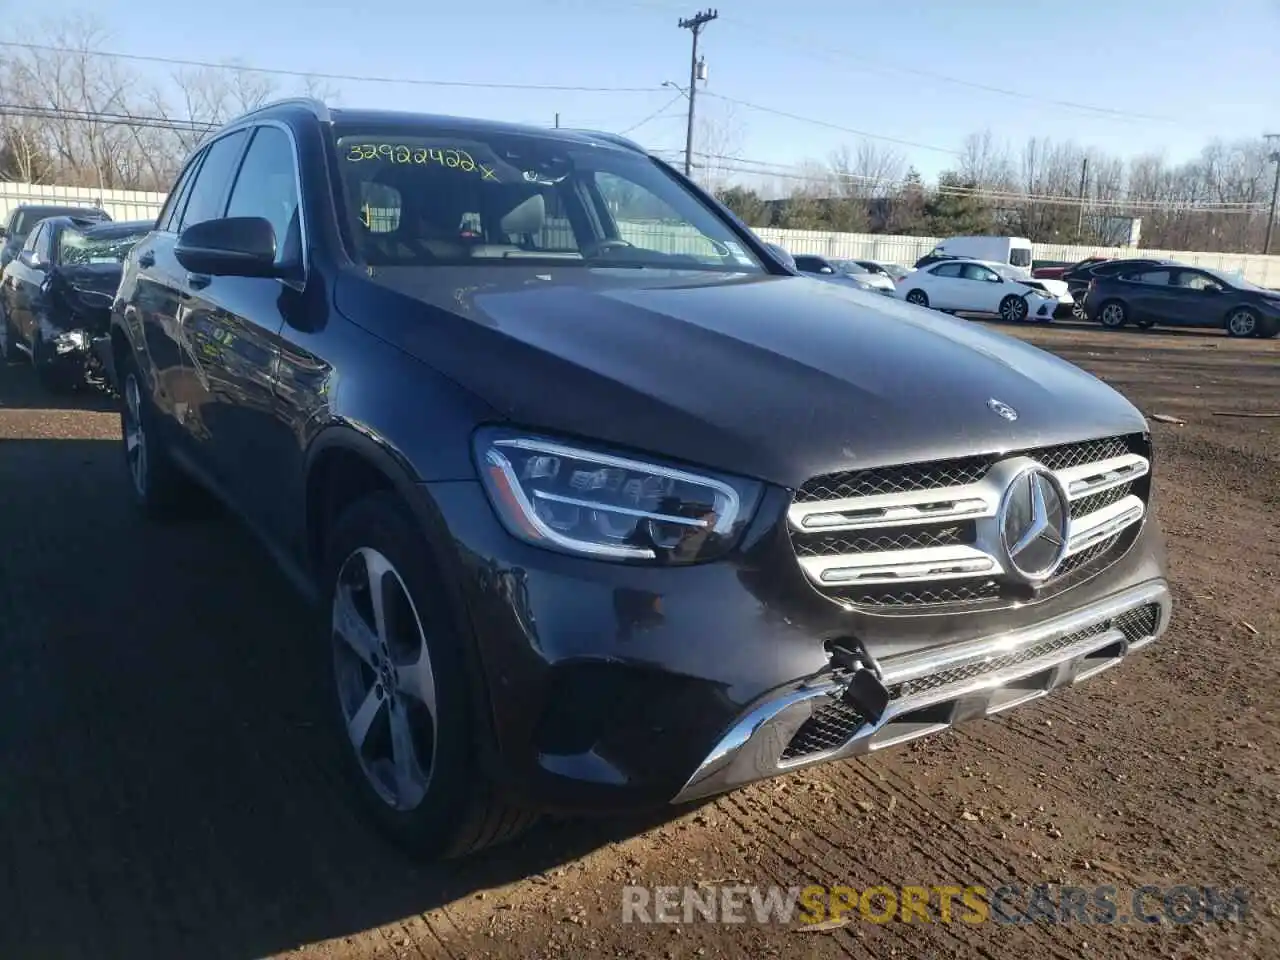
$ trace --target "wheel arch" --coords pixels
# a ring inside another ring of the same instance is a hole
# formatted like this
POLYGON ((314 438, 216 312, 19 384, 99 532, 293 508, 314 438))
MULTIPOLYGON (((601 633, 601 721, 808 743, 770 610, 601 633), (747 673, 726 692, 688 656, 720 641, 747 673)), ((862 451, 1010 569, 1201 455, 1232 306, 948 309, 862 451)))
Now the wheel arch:
POLYGON ((492 703, 486 681, 487 675, 460 575, 456 575, 461 563, 445 522, 426 484, 422 483, 406 457, 389 444, 352 425, 341 422, 327 427, 317 434, 308 448, 303 474, 303 517, 307 567, 319 596, 324 598, 326 585, 320 582, 324 561, 326 527, 331 529, 345 506, 362 497, 381 492, 394 494, 417 522, 448 599, 451 615, 460 631, 470 674, 473 711, 481 733, 479 746, 492 774, 501 768, 493 762, 498 750, 492 703))

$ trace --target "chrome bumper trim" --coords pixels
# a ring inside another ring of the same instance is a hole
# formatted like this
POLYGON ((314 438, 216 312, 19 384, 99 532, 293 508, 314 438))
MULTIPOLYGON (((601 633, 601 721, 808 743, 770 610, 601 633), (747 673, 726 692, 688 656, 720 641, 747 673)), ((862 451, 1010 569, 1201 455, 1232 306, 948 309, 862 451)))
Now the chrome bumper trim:
POLYGON ((950 727, 961 721, 991 715, 1045 695, 1058 688, 1077 683, 1120 663, 1128 654, 1149 644, 1166 630, 1172 613, 1168 582, 1159 579, 1134 587, 1052 620, 1000 635, 933 649, 883 661, 881 680, 889 689, 954 668, 987 663, 1102 624, 1128 612, 1155 604, 1160 612, 1151 635, 1131 642, 1115 627, 1091 635, 1030 660, 892 700, 880 720, 857 728, 843 746, 785 761, 780 758, 793 737, 818 708, 843 694, 848 680, 828 677, 802 682, 752 708, 729 729, 671 802, 679 804, 718 794, 761 779, 835 759, 841 759, 892 746, 950 727), (926 710, 934 711, 929 717, 911 717, 926 710))

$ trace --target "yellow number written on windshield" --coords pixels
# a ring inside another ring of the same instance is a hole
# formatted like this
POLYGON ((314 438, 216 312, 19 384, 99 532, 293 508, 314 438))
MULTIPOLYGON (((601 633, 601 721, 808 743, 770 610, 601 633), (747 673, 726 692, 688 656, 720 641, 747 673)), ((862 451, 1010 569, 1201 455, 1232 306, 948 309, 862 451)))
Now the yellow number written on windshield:
POLYGON ((498 181, 497 177, 492 168, 476 162, 468 152, 462 149, 413 147, 403 144, 377 143, 350 144, 345 159, 349 162, 357 162, 381 160, 397 164, 415 164, 424 165, 437 164, 467 173, 479 173, 483 179, 498 181))

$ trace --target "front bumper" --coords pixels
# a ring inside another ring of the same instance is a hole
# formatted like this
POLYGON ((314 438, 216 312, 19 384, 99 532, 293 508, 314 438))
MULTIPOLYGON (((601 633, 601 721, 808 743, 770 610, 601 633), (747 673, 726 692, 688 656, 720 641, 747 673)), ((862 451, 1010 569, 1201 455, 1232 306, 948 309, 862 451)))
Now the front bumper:
POLYGON ((950 615, 888 616, 843 608, 818 592, 803 575, 785 529, 789 492, 769 488, 737 554, 718 562, 670 568, 632 566, 564 556, 516 541, 500 526, 478 482, 431 483, 426 489, 457 550, 461 602, 475 645, 484 701, 479 718, 487 732, 481 753, 488 771, 513 798, 532 806, 567 811, 643 809, 710 795, 794 768, 891 745, 971 717, 988 715, 1088 675, 1156 637, 1169 622, 1163 540, 1154 517, 1147 520, 1130 550, 1103 573, 1044 601, 1001 610, 950 615), (803 725, 836 700, 850 680, 831 651, 858 647, 896 695, 878 723, 848 731, 846 739, 792 763, 781 756, 803 725), (1126 604, 1159 608, 1150 637, 1119 637, 1105 621, 1126 604), (963 668, 963 682, 938 683, 936 673, 963 668), (1080 624, 1097 632, 1077 640, 1060 640, 1080 624), (994 665, 977 680, 974 671, 981 662, 994 665))
POLYGON ((873 721, 843 698, 850 681, 845 677, 803 683, 752 710, 729 730, 687 782, 673 802, 682 803, 717 794, 772 775, 890 747, 949 728, 961 721, 989 716, 1039 698, 1060 687, 1072 685, 1119 664, 1124 657, 1154 641, 1169 625, 1171 605, 1167 582, 1157 581, 1125 591, 1060 618, 1018 631, 882 663, 880 680, 892 697, 884 713, 873 721), (807 752, 788 757, 800 737, 807 752))

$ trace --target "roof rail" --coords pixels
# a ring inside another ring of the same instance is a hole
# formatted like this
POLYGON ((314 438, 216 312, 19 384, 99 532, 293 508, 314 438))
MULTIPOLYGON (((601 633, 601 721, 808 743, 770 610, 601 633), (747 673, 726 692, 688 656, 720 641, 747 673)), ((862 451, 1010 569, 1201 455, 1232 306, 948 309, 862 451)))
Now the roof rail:
POLYGON ((605 131, 582 128, 568 128, 569 132, 588 135, 599 138, 641 153, 648 153, 645 149, 636 142, 621 135, 605 131))
POLYGON ((265 103, 242 114, 229 122, 237 122, 280 107, 289 106, 303 107, 309 110, 322 122, 330 121, 329 109, 324 102, 314 97, 299 96, 283 98, 265 103))

